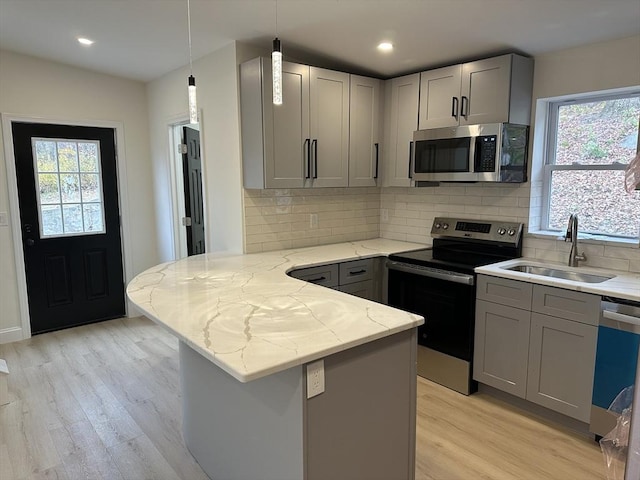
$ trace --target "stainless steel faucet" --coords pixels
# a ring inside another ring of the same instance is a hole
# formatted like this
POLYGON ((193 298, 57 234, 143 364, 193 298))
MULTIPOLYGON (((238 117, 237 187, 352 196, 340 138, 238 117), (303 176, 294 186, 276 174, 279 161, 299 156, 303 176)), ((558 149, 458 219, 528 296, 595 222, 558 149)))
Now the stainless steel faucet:
POLYGON ((564 238, 565 242, 567 241, 571 241, 571 246, 568 263, 568 266, 572 266, 575 267, 579 266, 579 261, 585 261, 588 259, 584 253, 578 253, 577 249, 578 247, 577 243, 578 241, 578 214, 571 214, 569 218, 568 226, 564 238))

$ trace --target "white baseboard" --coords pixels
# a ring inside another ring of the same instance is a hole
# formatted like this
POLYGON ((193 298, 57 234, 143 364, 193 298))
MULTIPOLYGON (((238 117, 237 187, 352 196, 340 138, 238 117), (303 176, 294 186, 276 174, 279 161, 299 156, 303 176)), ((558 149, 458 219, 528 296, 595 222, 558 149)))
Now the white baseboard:
POLYGON ((23 331, 21 327, 10 327, 12 328, 7 328, 0 330, 0 344, 10 343, 13 342, 23 340, 23 331))

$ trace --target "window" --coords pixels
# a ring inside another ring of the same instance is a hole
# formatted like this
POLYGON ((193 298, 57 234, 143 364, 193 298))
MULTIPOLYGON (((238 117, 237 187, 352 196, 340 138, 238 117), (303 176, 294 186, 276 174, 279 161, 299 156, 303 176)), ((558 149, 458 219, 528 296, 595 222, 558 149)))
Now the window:
POLYGON ((105 233, 100 169, 99 142, 83 140, 82 141, 33 138, 32 143, 38 193, 38 204, 41 238, 105 233))
POLYGON ((637 151, 640 119, 640 93, 621 96, 592 96, 570 101, 549 102, 547 155, 544 167, 543 204, 547 207, 543 209, 542 228, 553 231, 565 231, 570 213, 576 213, 580 218, 580 232, 613 237, 637 238, 640 234, 640 192, 627 193, 624 188, 624 170, 637 151))

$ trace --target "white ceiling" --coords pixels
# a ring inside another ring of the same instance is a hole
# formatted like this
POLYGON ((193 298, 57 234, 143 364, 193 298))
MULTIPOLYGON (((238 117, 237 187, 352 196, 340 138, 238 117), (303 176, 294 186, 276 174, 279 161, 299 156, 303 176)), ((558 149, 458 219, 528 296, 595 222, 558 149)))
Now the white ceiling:
MULTIPOLYGON (((640 0, 277 0, 278 37, 282 40, 284 55, 302 62, 310 58, 323 58, 326 62, 359 72, 385 77, 508 51, 517 51, 532 55, 574 46, 640 34, 640 0), (375 47, 382 40, 392 41, 396 47, 391 54, 380 54, 375 47)), ((0 48, 115 75, 145 81, 151 80, 188 63, 186 0, 0 0, 0 48), (76 36, 86 36, 96 41, 89 49, 76 43, 76 36)), ((275 33, 276 0, 191 0, 193 58, 197 59, 235 40, 247 42, 269 49, 275 33)))

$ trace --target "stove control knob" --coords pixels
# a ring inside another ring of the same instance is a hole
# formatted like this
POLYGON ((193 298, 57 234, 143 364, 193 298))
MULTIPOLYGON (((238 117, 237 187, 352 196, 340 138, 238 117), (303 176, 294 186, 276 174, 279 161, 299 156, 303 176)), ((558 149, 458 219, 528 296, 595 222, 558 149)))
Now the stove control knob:
POLYGON ((435 229, 439 229, 441 228, 441 224, 439 223, 437 223, 434 225, 435 229))
POLYGON ((508 233, 509 236, 514 236, 516 234, 516 230, 514 229, 509 229, 507 233, 508 233))
POLYGON ((449 228, 449 224, 447 223, 443 223, 442 227, 445 231, 446 230, 449 228))
POLYGON ((499 235, 503 235, 507 232, 506 231, 505 229, 501 227, 501 229, 500 227, 497 231, 497 232, 499 235))

